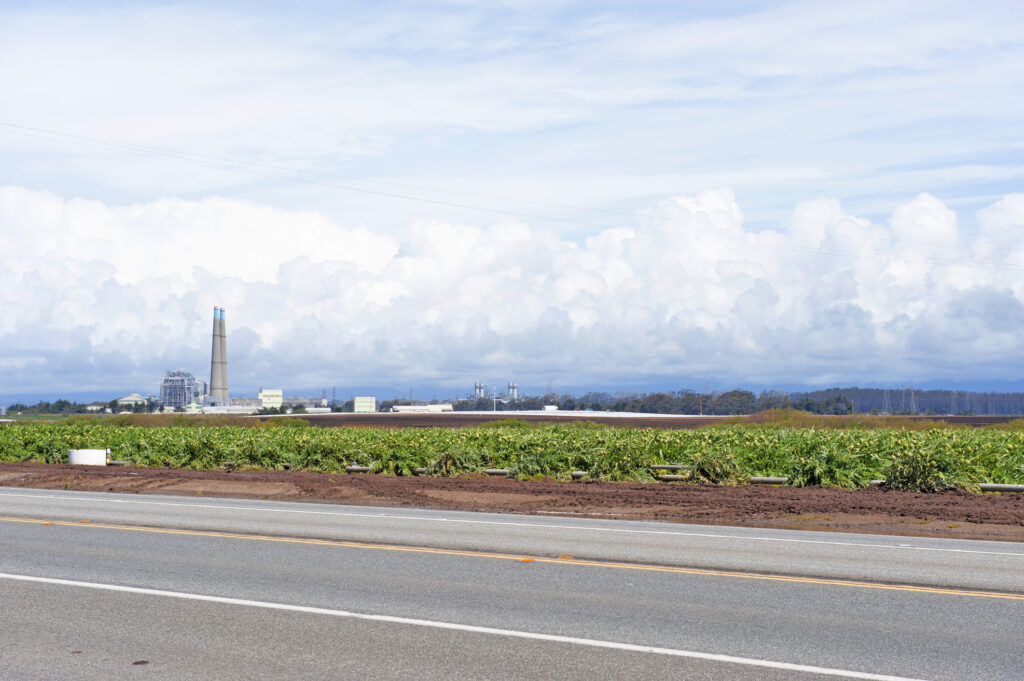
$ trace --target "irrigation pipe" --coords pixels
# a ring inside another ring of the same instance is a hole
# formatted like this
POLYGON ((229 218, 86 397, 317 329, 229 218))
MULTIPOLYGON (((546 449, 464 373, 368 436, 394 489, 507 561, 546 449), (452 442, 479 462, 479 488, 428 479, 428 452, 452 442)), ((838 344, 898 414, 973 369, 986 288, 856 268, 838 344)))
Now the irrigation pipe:
MULTIPOLYGON (((1020 484, 982 483, 978 485, 981 492, 999 492, 1024 493, 1024 485, 1020 484)), ((752 477, 747 480, 748 484, 757 485, 786 485, 788 478, 784 477, 752 477)), ((649 465, 649 470, 658 471, 688 471, 690 466, 678 464, 649 465)), ((659 480, 668 482, 689 480, 689 476, 676 473, 656 475, 659 480)), ((481 471, 486 475, 493 476, 509 476, 513 474, 512 469, 502 469, 492 468, 481 471)), ((373 473, 373 467, 352 465, 344 467, 347 473, 373 473)), ((571 471, 571 478, 575 480, 587 477, 587 471, 571 471)), ((422 467, 412 468, 413 475, 427 475, 430 469, 422 467)), ((885 484, 885 480, 871 480, 867 486, 878 487, 885 484)))
POLYGON ((1012 484, 986 483, 979 484, 979 489, 984 492, 1024 492, 1024 485, 1012 484))
MULTIPOLYGON (((999 492, 1024 493, 1024 485, 1016 484, 986 483, 981 483, 977 486, 981 492, 999 492)), ((785 485, 789 478, 783 477, 752 477, 747 480, 748 484, 757 485, 785 485)), ((660 481, 682 481, 689 480, 688 476, 676 474, 665 474, 657 476, 660 481)), ((878 487, 885 484, 885 480, 870 480, 867 485, 871 487, 878 487)), ((686 467, 650 467, 656 470, 685 470, 686 467)))

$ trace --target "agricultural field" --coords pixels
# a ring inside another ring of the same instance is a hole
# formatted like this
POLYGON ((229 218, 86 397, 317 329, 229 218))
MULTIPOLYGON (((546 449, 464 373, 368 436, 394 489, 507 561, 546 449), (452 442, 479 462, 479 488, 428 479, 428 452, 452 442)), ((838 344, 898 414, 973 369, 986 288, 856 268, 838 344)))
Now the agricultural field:
POLYGON ((178 425, 146 427, 85 419, 58 423, 16 423, 0 426, 0 462, 63 463, 69 448, 110 448, 112 458, 137 466, 216 470, 299 470, 343 474, 347 465, 366 466, 378 473, 405 476, 422 467, 432 476, 453 476, 476 473, 488 468, 509 468, 515 477, 569 479, 572 471, 585 471, 588 478, 613 481, 655 481, 650 465, 679 464, 689 467, 680 473, 691 482, 740 485, 752 476, 785 477, 792 486, 864 487, 871 479, 884 479, 891 488, 918 491, 938 491, 955 487, 971 491, 981 482, 1024 484, 1024 431, 1012 425, 976 429, 928 424, 918 429, 863 427, 828 428, 772 424, 731 424, 688 430, 616 428, 586 424, 533 425, 509 421, 462 429, 431 428, 390 430, 361 428, 312 428, 304 421, 276 421, 253 427, 230 425, 178 425))

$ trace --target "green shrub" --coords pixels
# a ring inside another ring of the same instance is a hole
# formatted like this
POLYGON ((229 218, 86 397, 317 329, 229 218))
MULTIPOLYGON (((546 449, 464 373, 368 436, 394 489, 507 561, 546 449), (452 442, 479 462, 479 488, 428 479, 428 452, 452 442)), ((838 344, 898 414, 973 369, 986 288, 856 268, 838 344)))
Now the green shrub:
POLYGON ((734 486, 746 483, 750 475, 743 471, 737 457, 731 453, 722 451, 698 451, 690 454, 688 463, 690 468, 682 473, 688 481, 734 486))
POLYGON ((893 488, 921 490, 946 489, 953 486, 974 490, 979 481, 1024 484, 1024 431, 1015 427, 995 429, 935 428, 920 430, 869 428, 797 428, 786 425, 734 425, 678 431, 605 427, 593 424, 549 424, 525 426, 520 422, 492 424, 484 428, 433 428, 394 430, 367 428, 315 428, 299 420, 271 419, 266 426, 249 419, 246 427, 214 424, 200 417, 166 416, 174 425, 156 426, 150 418, 139 424, 119 425, 103 417, 56 422, 20 422, 0 426, 0 461, 62 462, 71 448, 110 448, 112 458, 126 460, 136 465, 199 468, 245 467, 340 472, 347 463, 368 466, 379 472, 405 476, 422 467, 437 475, 455 475, 491 468, 506 468, 522 479, 539 475, 568 480, 571 470, 586 470, 590 479, 654 481, 650 464, 687 464, 686 479, 700 483, 741 484, 751 476, 786 476, 792 485, 834 485, 857 488, 872 478, 889 479, 893 488))
POLYGON ((508 418, 506 419, 486 422, 477 426, 481 429, 506 429, 529 430, 534 428, 534 424, 519 419, 508 418))
POLYGON ((921 492, 934 492, 957 488, 974 492, 978 491, 978 483, 983 480, 983 470, 962 454, 943 442, 935 442, 913 449, 898 452, 893 455, 886 477, 886 485, 892 489, 921 492))
POLYGON ((794 455, 787 477, 787 484, 797 487, 818 486, 828 486, 855 489, 866 486, 871 478, 869 469, 861 457, 841 449, 830 442, 815 451, 794 455))

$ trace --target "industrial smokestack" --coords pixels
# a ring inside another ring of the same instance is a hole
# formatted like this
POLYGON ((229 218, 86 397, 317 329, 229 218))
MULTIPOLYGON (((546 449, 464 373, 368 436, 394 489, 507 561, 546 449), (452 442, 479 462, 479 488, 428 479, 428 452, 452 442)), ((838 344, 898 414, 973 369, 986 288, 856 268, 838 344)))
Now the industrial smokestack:
POLYGON ((219 323, 219 308, 214 306, 213 314, 212 343, 209 392, 208 401, 211 404, 216 404, 219 396, 220 378, 220 362, 219 323))
POLYGON ((212 342, 210 390, 209 403, 218 406, 223 406, 229 404, 227 381, 225 330, 224 321, 224 308, 215 307, 214 312, 212 342))
POLYGON ((219 322, 220 328, 220 333, 221 379, 221 386, 223 393, 223 405, 230 405, 229 389, 228 384, 227 358, 226 339, 225 314, 224 308, 220 308, 219 322))

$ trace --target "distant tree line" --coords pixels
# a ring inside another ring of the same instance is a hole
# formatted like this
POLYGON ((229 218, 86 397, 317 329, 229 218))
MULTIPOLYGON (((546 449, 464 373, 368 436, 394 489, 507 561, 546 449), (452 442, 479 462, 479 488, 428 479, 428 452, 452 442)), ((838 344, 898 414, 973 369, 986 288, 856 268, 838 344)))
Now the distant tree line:
POLYGON ((7 407, 8 413, 58 414, 77 413, 86 413, 86 403, 78 403, 66 400, 60 399, 52 403, 50 402, 41 401, 34 405, 27 405, 23 403, 14 403, 7 407))
POLYGON ((841 398, 818 401, 805 399, 798 406, 784 393, 773 391, 764 392, 759 395, 747 390, 735 390, 723 392, 701 393, 691 390, 633 395, 609 395, 605 393, 589 393, 571 403, 564 401, 559 403, 560 408, 585 408, 593 410, 692 415, 743 415, 775 408, 799 408, 821 414, 843 414, 852 412, 852 406, 841 398))
POLYGON ((149 400, 145 403, 128 406, 120 406, 116 399, 105 403, 80 403, 61 399, 52 402, 42 401, 32 405, 27 405, 23 403, 15 403, 8 406, 6 411, 10 414, 51 414, 55 415, 66 414, 81 414, 94 413, 95 410, 88 409, 89 405, 101 404, 105 408, 115 413, 119 412, 148 413, 161 410, 161 405, 154 400, 149 400))
POLYGON ((793 393, 789 396, 795 399, 803 397, 820 400, 842 395, 851 401, 856 412, 866 413, 913 414, 1000 415, 1024 414, 1024 392, 977 392, 946 390, 921 390, 908 387, 887 389, 854 387, 850 388, 834 388, 803 393, 793 393))
MULTIPOLYGON (((538 397, 527 397, 514 401, 493 400, 489 398, 467 399, 452 403, 455 411, 508 411, 539 410, 548 405, 555 405, 561 410, 617 411, 622 412, 699 415, 743 415, 774 408, 792 408, 796 405, 789 397, 777 392, 765 392, 760 395, 744 390, 704 394, 684 389, 684 391, 625 395, 593 392, 580 396, 549 394, 538 397)), ((849 401, 839 396, 820 400, 802 399, 798 408, 822 414, 839 414, 852 413, 853 409, 849 401)))
POLYGON ((803 392, 764 391, 759 394, 744 390, 704 393, 688 390, 673 392, 617 394, 593 392, 578 396, 552 393, 537 397, 524 397, 516 401, 494 401, 490 398, 466 399, 452 403, 455 411, 503 411, 538 410, 547 405, 556 405, 561 410, 580 410, 697 415, 743 415, 771 409, 796 409, 818 414, 837 415, 856 413, 941 415, 991 415, 1024 414, 1024 393, 986 393, 945 390, 885 389, 852 387, 803 392))
MULTIPOLYGON (((511 411, 540 410, 547 405, 555 405, 561 410, 581 410, 696 415, 743 415, 776 408, 792 408, 819 414, 877 413, 882 414, 927 414, 990 415, 1024 414, 1024 393, 988 393, 941 390, 858 388, 837 388, 803 392, 764 391, 758 394, 745 390, 704 393, 684 389, 676 392, 640 393, 622 393, 590 392, 581 396, 551 393, 539 396, 525 396, 515 401, 487 398, 470 398, 453 402, 454 411, 511 411)), ((10 414, 89 414, 88 404, 59 399, 53 402, 41 401, 33 405, 12 403, 7 410, 10 414)), ((142 413, 162 410, 155 400, 129 407, 120 407, 115 399, 104 405, 112 412, 128 411, 142 413)), ((388 411, 395 404, 412 404, 407 400, 395 399, 378 403, 379 411, 388 411)), ((334 411, 349 412, 353 411, 353 400, 332 407, 334 411)), ((275 413, 269 409, 260 413, 275 413)))

